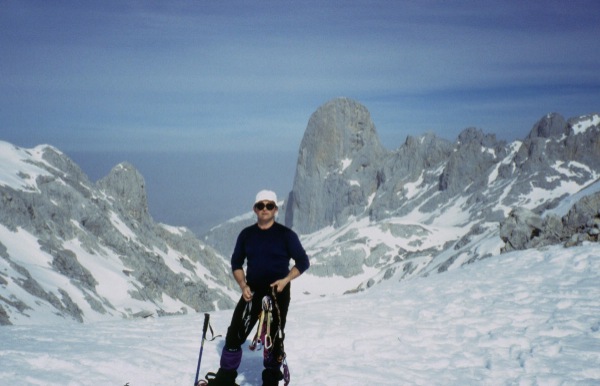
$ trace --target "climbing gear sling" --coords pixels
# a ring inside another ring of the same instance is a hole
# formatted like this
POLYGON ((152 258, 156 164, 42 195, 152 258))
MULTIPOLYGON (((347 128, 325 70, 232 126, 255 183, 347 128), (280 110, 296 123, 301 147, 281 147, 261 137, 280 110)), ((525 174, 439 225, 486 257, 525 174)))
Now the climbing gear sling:
POLYGON ((286 386, 290 383, 290 374, 284 349, 284 345, 283 332, 281 322, 281 313, 277 301, 276 290, 273 286, 271 295, 264 296, 262 300, 262 310, 259 316, 259 320, 256 333, 249 346, 249 350, 257 351, 263 348, 263 356, 266 361, 272 355, 277 354, 276 361, 283 366, 283 378, 286 386), (277 319, 277 330, 272 336, 271 331, 271 324, 273 321, 273 308, 275 308, 277 319), (277 350, 274 350, 274 343, 279 346, 277 350), (277 339, 272 339, 273 335, 277 339))

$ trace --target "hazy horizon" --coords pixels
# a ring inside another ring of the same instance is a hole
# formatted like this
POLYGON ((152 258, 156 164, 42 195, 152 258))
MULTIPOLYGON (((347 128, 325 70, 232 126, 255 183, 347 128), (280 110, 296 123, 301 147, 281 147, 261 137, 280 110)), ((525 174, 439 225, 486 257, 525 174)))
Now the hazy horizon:
MULTIPOLYGON (((96 153, 84 152, 63 152, 81 167, 91 181, 95 182, 107 175, 114 166, 121 162, 129 162, 141 173, 145 180, 149 211, 155 221, 174 226, 185 226, 200 236, 212 227, 220 224, 227 220, 252 210, 254 195, 263 188, 273 189, 280 199, 287 200, 287 196, 292 187, 295 170, 296 154, 272 151, 261 155, 237 152, 233 153, 222 152, 201 154, 186 152, 177 153, 129 152, 96 153)), ((283 216, 278 219, 283 223, 283 216)))

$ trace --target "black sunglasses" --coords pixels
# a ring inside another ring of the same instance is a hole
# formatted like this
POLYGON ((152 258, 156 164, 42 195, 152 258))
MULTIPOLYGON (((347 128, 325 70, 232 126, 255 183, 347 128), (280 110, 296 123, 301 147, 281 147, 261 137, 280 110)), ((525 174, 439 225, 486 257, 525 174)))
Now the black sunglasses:
POLYGON ((277 207, 276 204, 272 203, 268 203, 266 204, 262 202, 261 202, 254 204, 254 208, 255 208, 260 211, 261 210, 262 210, 265 208, 270 211, 277 207))

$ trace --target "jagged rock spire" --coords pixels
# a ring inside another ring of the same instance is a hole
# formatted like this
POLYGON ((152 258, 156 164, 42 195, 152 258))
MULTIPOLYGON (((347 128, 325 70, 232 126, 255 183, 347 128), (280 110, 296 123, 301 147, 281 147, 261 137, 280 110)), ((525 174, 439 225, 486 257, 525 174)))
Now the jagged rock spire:
POLYGON ((107 176, 98 181, 98 186, 107 194, 118 200, 131 218, 141 223, 149 218, 147 196, 144 178, 134 166, 127 162, 122 162, 114 167, 107 176))
POLYGON ((344 98, 337 98, 321 106, 310 118, 300 148, 293 190, 289 197, 286 212, 286 224, 293 227, 302 233, 308 233, 327 225, 344 222, 348 217, 362 212, 367 204, 369 197, 377 188, 377 169, 378 161, 385 152, 380 142, 369 112, 365 107, 352 99, 344 98))

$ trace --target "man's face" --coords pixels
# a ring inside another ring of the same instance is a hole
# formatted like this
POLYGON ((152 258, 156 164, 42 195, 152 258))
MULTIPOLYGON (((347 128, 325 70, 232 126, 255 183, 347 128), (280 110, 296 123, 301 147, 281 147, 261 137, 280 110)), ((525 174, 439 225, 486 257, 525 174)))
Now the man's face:
POLYGON ((254 204, 254 211, 256 214, 258 219, 266 222, 274 219, 276 213, 277 213, 278 209, 275 203, 271 201, 264 201, 254 204))

